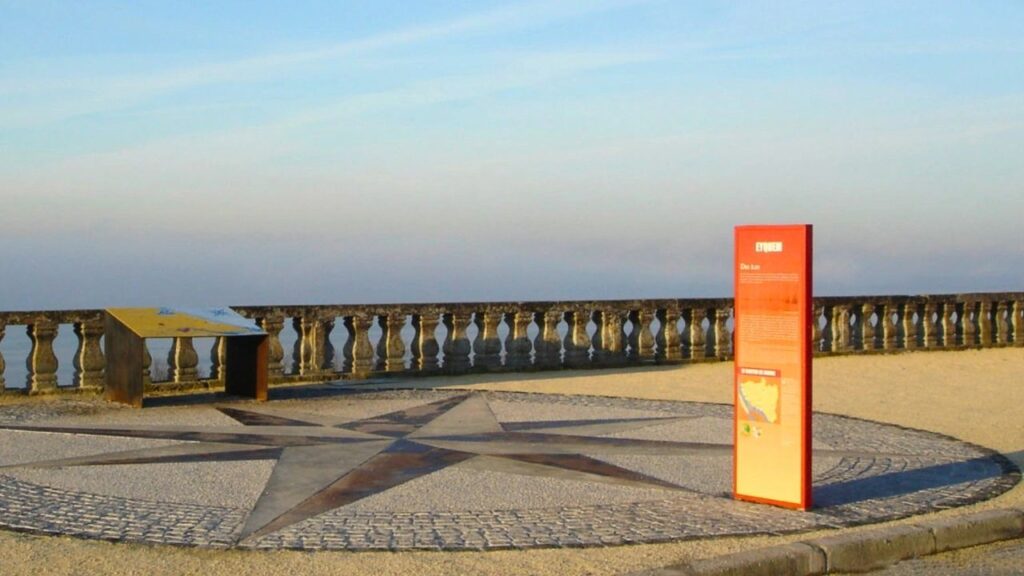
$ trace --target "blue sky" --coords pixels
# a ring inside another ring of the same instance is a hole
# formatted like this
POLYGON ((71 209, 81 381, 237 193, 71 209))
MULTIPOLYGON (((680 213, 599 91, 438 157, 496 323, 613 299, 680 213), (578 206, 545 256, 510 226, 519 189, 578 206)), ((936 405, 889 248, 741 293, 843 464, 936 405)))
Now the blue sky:
POLYGON ((687 2, 656 0, 441 2, 0 2, 0 301, 2 309, 153 305, 721 296, 731 291, 731 228, 739 223, 814 223, 816 290, 819 294, 926 293, 1024 289, 1024 4, 1017 2, 687 2))

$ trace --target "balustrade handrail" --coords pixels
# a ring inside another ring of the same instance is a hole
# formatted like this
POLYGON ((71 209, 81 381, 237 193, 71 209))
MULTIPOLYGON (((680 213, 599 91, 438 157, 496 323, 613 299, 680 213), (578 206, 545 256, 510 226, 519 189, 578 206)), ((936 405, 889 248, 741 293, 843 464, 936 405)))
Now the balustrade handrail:
MULTIPOLYGON (((655 299, 243 306, 232 307, 269 333, 271 383, 309 382, 388 375, 458 374, 473 371, 510 371, 605 367, 729 359, 732 355, 732 298, 726 298, 655 299), (289 318, 296 335, 289 359, 279 338, 289 318)), ((812 342, 816 355, 1013 346, 1024 346, 1024 292, 954 294, 837 296, 815 297, 812 342)), ((25 325, 32 347, 26 359, 27 374, 24 388, 4 381, 6 361, 0 352, 0 392, 96 391, 102 389, 105 360, 102 344, 103 310, 0 311, 0 343, 8 326, 25 325), (58 385, 54 342, 61 325, 71 324, 78 341, 71 385, 58 385)), ((207 379, 197 376, 198 355, 190 338, 175 338, 167 359, 170 383, 153 383, 149 377, 148 349, 145 375, 148 387, 169 390, 223 385, 223 341, 218 338, 210 351, 211 373, 207 379)))

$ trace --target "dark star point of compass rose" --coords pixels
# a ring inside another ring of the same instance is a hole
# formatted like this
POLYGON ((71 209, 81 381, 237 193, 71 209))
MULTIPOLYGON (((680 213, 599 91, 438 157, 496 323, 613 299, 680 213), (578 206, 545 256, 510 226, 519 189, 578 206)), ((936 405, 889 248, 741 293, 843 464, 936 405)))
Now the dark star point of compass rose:
POLYGON ((601 460, 594 456, 623 454, 680 455, 703 453, 730 455, 730 445, 628 439, 599 436, 678 421, 685 417, 549 421, 502 423, 494 416, 484 395, 468 393, 364 419, 332 422, 320 416, 307 418, 227 407, 216 408, 243 426, 0 426, 3 429, 186 441, 191 443, 21 464, 21 468, 269 459, 277 462, 241 532, 239 540, 254 540, 330 510, 339 508, 456 464, 478 461, 474 468, 489 468, 517 474, 593 480, 637 487, 686 490, 681 486, 601 460))

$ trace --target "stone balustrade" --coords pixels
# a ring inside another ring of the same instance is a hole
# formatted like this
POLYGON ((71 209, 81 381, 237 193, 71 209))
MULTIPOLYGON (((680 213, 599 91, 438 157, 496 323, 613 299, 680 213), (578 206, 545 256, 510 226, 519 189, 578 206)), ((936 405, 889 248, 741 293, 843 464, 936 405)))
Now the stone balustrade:
MULTIPOLYGON (((368 305, 250 306, 233 307, 268 333, 271 383, 310 382, 390 376, 420 376, 482 372, 597 368, 731 359, 732 353, 732 299, 654 299, 647 300, 451 303, 368 305), (287 352, 283 343, 286 325, 295 341, 287 352)), ((1024 346, 1024 293, 983 293, 951 295, 832 297, 815 298, 812 340, 816 355, 1013 346, 1024 346)), ((9 393, 44 393, 66 391, 99 391, 104 384, 103 312, 99 310, 0 312, 0 390, 9 393), (4 336, 14 326, 24 327, 30 341, 24 382, 5 381, 4 336), (79 342, 72 358, 59 358, 53 341, 67 325, 79 342), (57 382, 58 365, 70 360, 74 376, 67 382, 57 382)), ((166 381, 151 373, 152 357, 146 348, 146 380, 149 391, 217 388, 223 384, 224 342, 217 338, 203 356, 210 359, 209 375, 199 376, 200 355, 191 338, 176 338, 166 357, 166 381)))

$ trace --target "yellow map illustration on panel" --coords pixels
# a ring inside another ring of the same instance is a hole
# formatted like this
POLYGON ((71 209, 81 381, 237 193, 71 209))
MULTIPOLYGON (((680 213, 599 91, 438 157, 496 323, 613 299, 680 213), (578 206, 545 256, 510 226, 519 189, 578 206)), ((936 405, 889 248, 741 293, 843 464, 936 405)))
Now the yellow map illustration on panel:
POLYGON ((766 381, 764 377, 757 380, 750 380, 742 381, 739 386, 739 395, 745 411, 754 419, 759 419, 774 424, 779 420, 778 411, 780 393, 779 384, 766 381))

